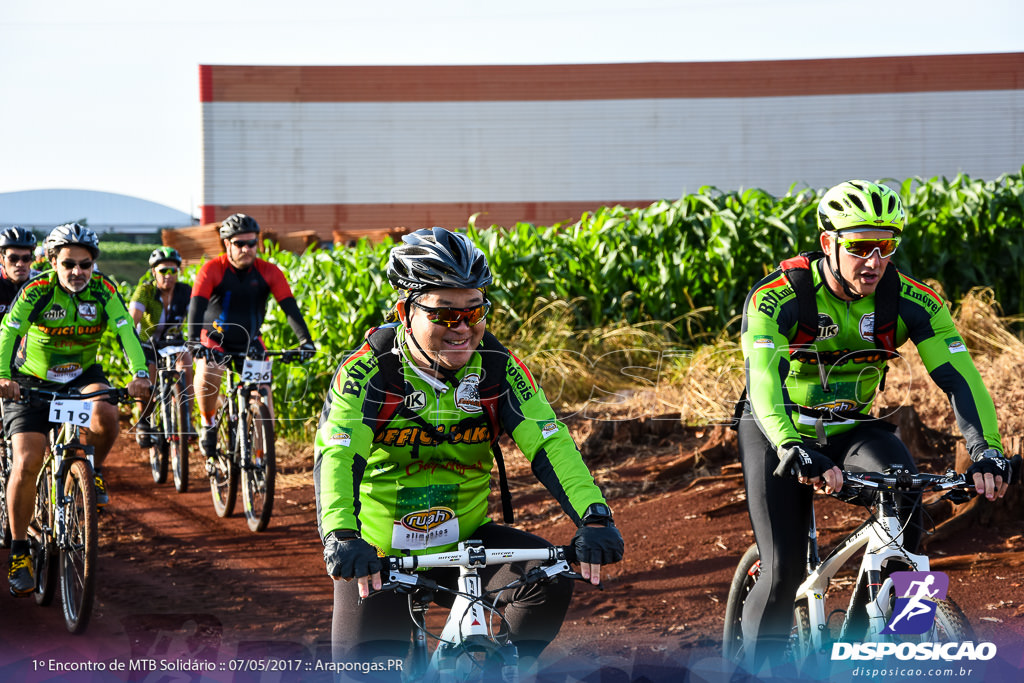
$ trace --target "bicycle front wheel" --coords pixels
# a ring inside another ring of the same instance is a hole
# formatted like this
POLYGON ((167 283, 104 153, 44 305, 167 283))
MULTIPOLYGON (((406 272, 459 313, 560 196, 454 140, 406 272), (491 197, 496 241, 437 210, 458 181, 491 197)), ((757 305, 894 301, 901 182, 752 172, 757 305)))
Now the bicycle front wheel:
POLYGON ((237 498, 239 474, 238 467, 234 460, 234 428, 225 411, 220 417, 218 446, 216 455, 208 461, 209 479, 215 512, 220 517, 224 518, 232 515, 237 498))
POLYGON ((165 391, 160 391, 159 395, 158 404, 154 406, 150 418, 152 422, 152 444, 149 449, 149 456, 152 476, 155 483, 162 484, 166 482, 168 471, 168 419, 169 407, 166 403, 169 399, 165 391))
POLYGON ((244 457, 241 473, 243 504, 245 514, 250 531, 258 532, 265 530, 269 524, 272 513, 276 474, 276 457, 273 419, 267 406, 262 403, 254 401, 250 406, 245 426, 248 436, 246 440, 247 452, 244 457))
POLYGON ((98 546, 98 514, 93 471, 87 461, 77 459, 68 469, 62 488, 65 498, 63 505, 66 529, 60 545, 60 581, 63 611, 67 629, 72 633, 80 633, 85 629, 91 615, 95 592, 96 570, 98 546))
POLYGON ((722 646, 723 658, 736 662, 742 661, 745 649, 742 628, 742 612, 747 597, 760 575, 760 559, 756 543, 747 549, 741 558, 732 578, 726 604, 722 646))
POLYGON ((9 455, 8 443, 5 438, 0 437, 0 547, 6 548, 10 546, 11 536, 10 523, 7 504, 8 494, 8 485, 12 464, 9 455))
POLYGON ((182 380, 180 379, 174 383, 171 393, 170 428, 168 432, 169 438, 168 443, 171 468, 176 492, 183 493, 188 491, 190 413, 183 386, 182 380))
POLYGON ((51 472, 53 467, 52 462, 44 468, 38 479, 35 512, 29 526, 30 553, 36 580, 36 586, 33 596, 36 603, 41 606, 50 605, 56 593, 57 583, 57 549, 53 539, 53 509, 50 493, 51 472))

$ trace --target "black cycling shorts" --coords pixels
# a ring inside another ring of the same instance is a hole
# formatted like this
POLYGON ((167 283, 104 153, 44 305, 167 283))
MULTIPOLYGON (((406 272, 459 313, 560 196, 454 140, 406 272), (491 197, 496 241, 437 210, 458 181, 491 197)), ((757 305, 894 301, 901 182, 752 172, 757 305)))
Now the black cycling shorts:
MULTIPOLYGON (((20 433, 39 433, 46 434, 54 424, 49 421, 49 406, 45 404, 22 404, 4 399, 3 404, 4 408, 3 425, 6 435, 11 436, 20 433)), ((100 365, 95 364, 84 370, 80 376, 66 383, 61 383, 44 380, 30 375, 26 375, 16 371, 12 373, 12 379, 23 386, 58 392, 65 392, 92 384, 102 384, 110 386, 109 381, 100 365)))

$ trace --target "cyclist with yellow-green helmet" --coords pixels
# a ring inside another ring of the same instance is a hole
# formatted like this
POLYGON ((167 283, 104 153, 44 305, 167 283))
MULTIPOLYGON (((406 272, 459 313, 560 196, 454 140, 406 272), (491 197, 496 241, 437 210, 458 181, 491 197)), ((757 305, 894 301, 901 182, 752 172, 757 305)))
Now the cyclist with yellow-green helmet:
MULTIPOLYGON (((890 260, 904 236, 906 216, 899 194, 883 184, 854 180, 829 188, 820 201, 817 214, 821 252, 790 259, 752 288, 744 304, 741 338, 746 368, 747 396, 737 426, 750 517, 761 560, 761 575, 745 602, 742 619, 745 640, 756 643, 754 664, 780 657, 791 631, 793 602, 804 571, 813 490, 839 491, 843 485, 841 469, 879 472, 895 465, 916 472, 911 454, 887 422, 871 418, 870 412, 888 361, 899 357, 896 348, 912 340, 933 380, 948 395, 973 463, 967 473, 979 492, 991 500, 1004 494, 1011 475, 999 436, 994 405, 942 298, 929 287, 897 270, 890 260)), ((900 515, 908 522, 903 545, 913 551, 921 536, 919 500, 904 499, 900 515)))
MULTIPOLYGON (((162 246, 153 250, 148 260, 149 268, 140 280, 133 293, 129 303, 129 312, 136 326, 143 344, 150 375, 155 378, 156 348, 168 342, 184 343, 184 331, 192 289, 189 285, 179 281, 182 259, 178 251, 170 246, 162 246)), ((153 445, 153 427, 149 419, 153 409, 153 402, 148 402, 144 407, 136 432, 136 440, 139 446, 147 448, 153 445)), ((187 386, 192 387, 192 357, 187 351, 178 356, 178 367, 184 374, 187 386)))

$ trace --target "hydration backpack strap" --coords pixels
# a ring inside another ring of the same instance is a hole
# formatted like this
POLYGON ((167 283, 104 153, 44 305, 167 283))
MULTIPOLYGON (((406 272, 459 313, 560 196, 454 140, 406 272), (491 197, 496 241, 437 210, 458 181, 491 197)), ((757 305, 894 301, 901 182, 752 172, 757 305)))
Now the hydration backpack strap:
POLYGON ((813 278, 810 268, 811 258, 818 254, 805 252, 795 257, 780 262, 780 268, 793 288, 798 303, 798 322, 795 336, 790 341, 790 354, 796 349, 813 343, 817 336, 818 328, 818 316, 813 284, 813 278))

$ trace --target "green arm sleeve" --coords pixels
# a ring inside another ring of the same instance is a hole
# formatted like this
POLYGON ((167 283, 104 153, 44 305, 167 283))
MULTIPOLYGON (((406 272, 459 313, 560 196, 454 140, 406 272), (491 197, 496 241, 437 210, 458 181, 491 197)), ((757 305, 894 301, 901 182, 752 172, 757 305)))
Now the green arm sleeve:
POLYGON ((917 344, 918 350, 926 368, 935 382, 948 395, 959 427, 965 439, 969 453, 974 456, 989 448, 994 448, 1003 453, 994 403, 946 306, 942 307, 931 319, 933 335, 917 344))
POLYGON ((322 538, 332 531, 340 529, 359 529, 357 515, 359 487, 373 440, 373 431, 363 421, 363 401, 366 391, 365 385, 350 380, 343 365, 332 381, 314 444, 314 478, 318 525, 322 538))
POLYGON ((148 370, 142 345, 124 301, 113 285, 107 281, 106 283, 113 295, 108 298, 104 309, 108 322, 108 327, 115 331, 133 374, 138 372, 148 370))

